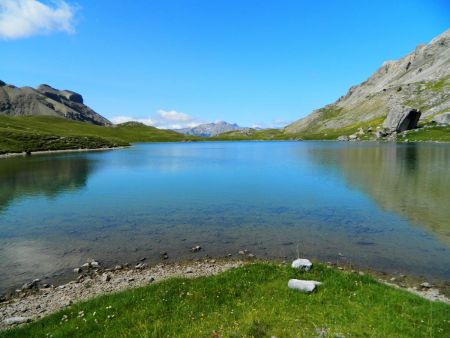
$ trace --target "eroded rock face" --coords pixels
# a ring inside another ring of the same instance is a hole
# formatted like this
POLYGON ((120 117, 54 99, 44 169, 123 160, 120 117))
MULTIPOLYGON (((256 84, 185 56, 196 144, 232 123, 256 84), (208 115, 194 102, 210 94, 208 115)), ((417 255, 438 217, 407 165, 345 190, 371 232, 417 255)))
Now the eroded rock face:
POLYGON ((390 111, 388 115, 383 124, 384 128, 392 132, 402 132, 408 130, 417 128, 417 124, 420 118, 421 114, 420 110, 414 109, 409 108, 404 110, 396 109, 390 111))
POLYGON ((450 111, 450 29, 449 29, 425 45, 420 45, 412 52, 399 60, 386 62, 365 81, 349 89, 347 93, 333 103, 314 111, 309 115, 285 127, 285 133, 319 132, 351 126, 358 122, 370 122, 385 117, 386 113, 398 107, 421 107, 422 118, 431 117, 440 112, 450 111))
POLYGON ((432 121, 438 124, 443 125, 450 125, 450 112, 445 112, 447 113, 440 114, 434 117, 432 121))
POLYGON ((0 114, 12 116, 58 116, 73 120, 86 122, 98 125, 111 125, 111 122, 84 104, 83 99, 81 95, 72 91, 66 90, 61 91, 45 84, 41 85, 36 89, 29 87, 16 88, 15 86, 7 85, 0 80, 0 114))

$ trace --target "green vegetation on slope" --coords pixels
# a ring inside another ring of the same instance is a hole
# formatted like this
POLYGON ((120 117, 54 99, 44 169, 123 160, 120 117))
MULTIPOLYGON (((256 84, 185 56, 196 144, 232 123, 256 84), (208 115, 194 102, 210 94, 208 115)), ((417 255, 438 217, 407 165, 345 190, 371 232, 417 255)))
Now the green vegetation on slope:
POLYGON ((283 130, 279 129, 265 129, 263 130, 249 129, 247 130, 241 130, 225 132, 213 137, 210 137, 209 140, 233 141, 242 140, 283 140, 290 139, 283 132, 283 130))
POLYGON ((75 149, 84 148, 96 148, 122 146, 127 145, 131 142, 159 142, 193 140, 197 138, 193 137, 188 137, 170 130, 162 130, 144 125, 139 123, 126 123, 112 127, 105 127, 93 125, 88 123, 78 122, 56 117, 33 116, 27 117, 10 117, 0 115, 0 154, 5 153, 45 150, 75 149))
POLYGON ((450 142, 450 126, 440 126, 426 125, 428 126, 417 129, 409 131, 405 134, 404 138, 410 142, 421 141, 433 141, 450 142))
POLYGON ((75 304, 60 312, 20 328, 0 333, 0 337, 209 337, 313 337, 321 335, 332 337, 448 337, 450 333, 450 306, 443 303, 431 302, 402 290, 392 288, 377 282, 370 277, 340 271, 317 264, 311 272, 303 273, 290 267, 267 263, 258 263, 227 271, 220 275, 195 279, 172 279, 145 287, 99 297, 87 302, 75 304), (312 279, 324 282, 313 294, 304 294, 286 288, 289 278, 312 279))

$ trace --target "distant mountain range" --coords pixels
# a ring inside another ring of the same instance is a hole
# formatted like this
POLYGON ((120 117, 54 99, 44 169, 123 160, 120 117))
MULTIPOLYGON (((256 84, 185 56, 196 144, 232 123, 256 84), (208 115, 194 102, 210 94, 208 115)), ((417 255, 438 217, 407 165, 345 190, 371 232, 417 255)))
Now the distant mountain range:
POLYGON ((195 127, 189 128, 176 129, 174 130, 182 134, 202 137, 211 137, 226 132, 240 130, 248 129, 249 128, 244 128, 234 123, 233 124, 223 121, 218 122, 202 124, 195 127))
POLYGON ((109 126, 113 124, 111 122, 84 104, 82 95, 69 90, 59 90, 45 84, 40 85, 35 89, 31 87, 18 87, 9 85, 0 80, 0 114, 11 116, 54 116, 63 117, 70 120, 81 121, 91 123, 96 125, 109 126))

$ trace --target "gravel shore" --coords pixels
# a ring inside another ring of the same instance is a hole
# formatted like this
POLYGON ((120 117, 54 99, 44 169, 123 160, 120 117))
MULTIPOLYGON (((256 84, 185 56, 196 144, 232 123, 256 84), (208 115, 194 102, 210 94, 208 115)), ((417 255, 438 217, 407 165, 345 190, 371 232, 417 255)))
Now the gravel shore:
POLYGON ((69 306, 73 303, 83 301, 100 295, 106 294, 159 282, 172 277, 183 277, 192 278, 217 274, 232 268, 240 266, 245 263, 241 261, 218 261, 212 259, 203 261, 172 264, 159 264, 148 268, 144 262, 133 268, 118 266, 114 269, 82 269, 77 280, 56 287, 52 286, 34 288, 28 291, 22 291, 18 296, 0 304, 0 330, 10 327, 17 323, 31 321, 45 316, 69 306))

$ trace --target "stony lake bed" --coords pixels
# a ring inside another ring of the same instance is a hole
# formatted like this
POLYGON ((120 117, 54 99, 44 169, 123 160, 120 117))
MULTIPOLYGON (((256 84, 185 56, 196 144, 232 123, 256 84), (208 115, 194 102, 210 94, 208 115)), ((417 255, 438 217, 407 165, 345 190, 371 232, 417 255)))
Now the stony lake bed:
POLYGON ((104 152, 59 154, 3 159, 0 171, 3 198, 0 205, 0 269, 8 272, 0 276, 0 293, 12 293, 26 283, 38 278, 41 284, 64 284, 74 278, 73 268, 80 266, 90 258, 96 258, 105 269, 127 262, 133 267, 144 258, 147 265, 227 257, 240 258, 239 251, 246 249, 260 259, 289 260, 299 255, 355 270, 368 269, 384 273, 390 278, 412 277, 409 287, 426 281, 446 291, 450 277, 450 215, 447 207, 450 196, 450 181, 447 174, 450 163, 450 144, 419 144, 316 142, 205 142, 204 143, 136 144, 132 147, 104 152), (202 250, 195 253, 190 249, 200 244, 202 250))

